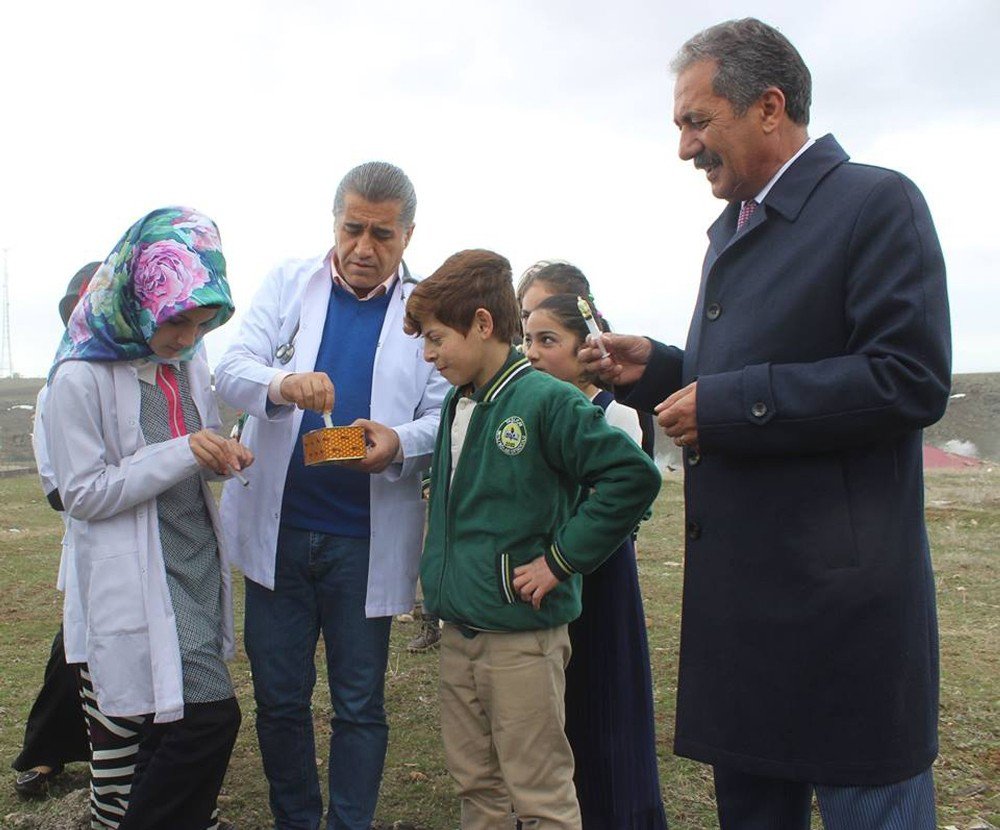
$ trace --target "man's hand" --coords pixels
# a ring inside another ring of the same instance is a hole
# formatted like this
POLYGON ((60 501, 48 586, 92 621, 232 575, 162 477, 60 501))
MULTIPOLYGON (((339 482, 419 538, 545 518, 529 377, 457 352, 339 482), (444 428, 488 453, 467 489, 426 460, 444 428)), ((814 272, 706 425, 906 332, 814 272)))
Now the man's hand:
POLYGON ((658 423, 663 427, 666 434, 673 439, 675 445, 698 449, 698 432, 696 402, 696 381, 674 393, 655 407, 658 423))
POLYGON ((279 390, 282 397, 302 409, 307 409, 322 413, 332 411, 334 405, 335 391, 332 381, 325 372, 304 372, 290 374, 282 380, 279 390))
POLYGON ((652 343, 644 337, 611 333, 602 333, 599 338, 608 353, 608 357, 602 357, 600 349, 596 344, 593 337, 589 337, 577 355, 585 370, 596 373, 605 382, 617 385, 626 385, 635 383, 641 378, 652 353, 652 343))
POLYGON ((400 447, 400 439, 395 430, 382 424, 366 419, 357 419, 350 425, 363 427, 365 431, 365 439, 367 446, 367 453, 365 458, 360 460, 344 462, 341 466, 346 468, 368 473, 379 473, 386 469, 395 459, 400 447))
POLYGON ((254 459, 252 451, 234 439, 224 438, 207 428, 188 436, 191 449, 200 465, 223 477, 229 475, 231 469, 239 471, 251 465, 254 459))
POLYGON ((558 585, 559 581, 549 567, 543 555, 529 563, 516 567, 514 571, 513 587, 519 594, 522 600, 531 603, 535 610, 539 610, 541 602, 545 595, 558 585))

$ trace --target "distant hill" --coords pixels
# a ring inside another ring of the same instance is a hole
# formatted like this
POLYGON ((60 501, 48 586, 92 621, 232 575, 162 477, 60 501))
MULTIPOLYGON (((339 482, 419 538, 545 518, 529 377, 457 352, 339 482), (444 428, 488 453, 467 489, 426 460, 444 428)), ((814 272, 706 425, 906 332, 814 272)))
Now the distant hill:
MULTIPOLYGON (((36 396, 46 380, 36 378, 28 379, 17 378, 13 379, 0 379, 0 475, 4 468, 29 466, 33 468, 34 462, 30 439, 36 396)), ((226 435, 235 422, 237 412, 220 401, 220 411, 226 435)))
POLYGON ((926 440, 938 448, 1000 462, 1000 372, 960 374, 953 376, 952 394, 946 414, 942 420, 925 431, 926 440), (974 453, 971 449, 968 444, 974 445, 974 453))
POLYGON ((44 381, 40 379, 15 379, 0 379, 0 468, 14 465, 19 467, 28 464, 34 464, 30 438, 35 399, 44 381))
MULTIPOLYGON (((1000 462, 1000 372, 992 373, 960 374, 953 377, 952 397, 945 417, 925 432, 927 442, 943 449, 1000 462)), ((33 466, 30 436, 35 399, 44 379, 0 379, 0 469, 11 466, 33 466)), ((236 412, 222 404, 222 419, 227 432, 235 420, 236 412)), ((658 441, 658 454, 662 453, 664 461, 677 460, 671 453, 673 448, 658 441)))

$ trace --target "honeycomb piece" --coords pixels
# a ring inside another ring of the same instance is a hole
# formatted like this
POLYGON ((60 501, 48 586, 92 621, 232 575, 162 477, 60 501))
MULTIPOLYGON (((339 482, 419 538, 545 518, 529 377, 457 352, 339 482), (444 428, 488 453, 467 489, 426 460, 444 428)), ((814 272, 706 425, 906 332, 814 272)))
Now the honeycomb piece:
POLYGON ((359 426, 339 426, 314 430, 303 435, 304 463, 309 466, 363 458, 367 455, 363 428, 359 426))

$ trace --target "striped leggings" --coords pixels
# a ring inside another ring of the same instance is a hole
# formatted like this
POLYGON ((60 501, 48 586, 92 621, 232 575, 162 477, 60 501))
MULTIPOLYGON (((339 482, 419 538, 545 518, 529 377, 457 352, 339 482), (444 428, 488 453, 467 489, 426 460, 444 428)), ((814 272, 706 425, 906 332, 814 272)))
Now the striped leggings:
MULTIPOLYGON (((79 667, 80 694, 91 748, 91 779, 90 796, 91 830, 105 830, 117 828, 128 807, 133 777, 140 740, 139 730, 145 718, 139 717, 114 717, 105 715, 99 711, 86 663, 79 667)), ((218 830, 218 811, 216 807, 206 830, 218 830)))

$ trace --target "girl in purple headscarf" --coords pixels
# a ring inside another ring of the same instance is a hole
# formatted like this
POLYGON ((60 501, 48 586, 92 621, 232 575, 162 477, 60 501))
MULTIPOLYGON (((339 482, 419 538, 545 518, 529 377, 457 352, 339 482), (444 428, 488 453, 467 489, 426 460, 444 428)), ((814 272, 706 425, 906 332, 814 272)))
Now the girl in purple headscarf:
POLYGON ((206 479, 239 471, 253 462, 248 449, 214 431, 221 425, 200 338, 230 318, 233 310, 217 228, 209 218, 185 208, 163 208, 147 215, 128 230, 93 278, 74 311, 49 376, 49 396, 43 417, 58 488, 68 516, 67 535, 74 573, 66 588, 77 593, 80 618, 66 622, 85 633, 87 663, 81 672, 90 718, 95 788, 114 795, 95 806, 94 827, 119 826, 122 830, 208 827, 241 720, 225 661, 234 651, 228 563, 219 542, 218 517, 206 479), (140 743, 133 778, 116 742, 124 732, 139 733, 140 743))

